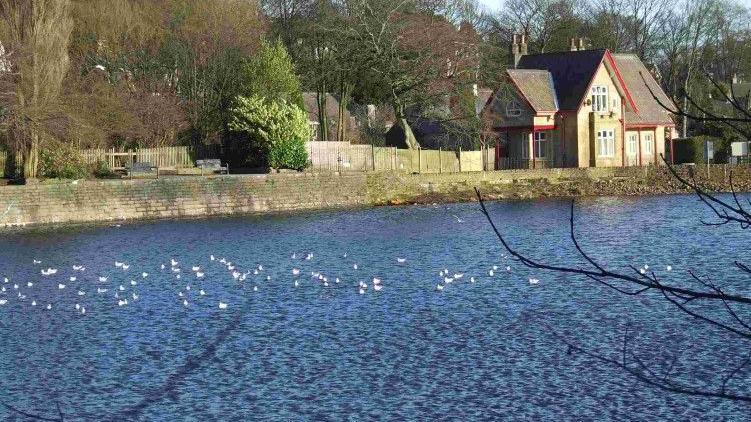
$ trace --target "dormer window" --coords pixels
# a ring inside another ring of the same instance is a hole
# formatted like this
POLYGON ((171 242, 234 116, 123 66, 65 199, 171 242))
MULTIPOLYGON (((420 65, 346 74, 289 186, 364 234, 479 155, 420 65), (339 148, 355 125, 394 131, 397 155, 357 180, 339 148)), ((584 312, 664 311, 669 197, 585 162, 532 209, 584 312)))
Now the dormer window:
POLYGON ((516 100, 512 100, 506 104, 506 116, 509 117, 518 117, 520 116, 522 111, 520 105, 516 100))
POLYGON ((593 86, 591 89, 592 112, 606 112, 608 109, 608 86, 593 86))

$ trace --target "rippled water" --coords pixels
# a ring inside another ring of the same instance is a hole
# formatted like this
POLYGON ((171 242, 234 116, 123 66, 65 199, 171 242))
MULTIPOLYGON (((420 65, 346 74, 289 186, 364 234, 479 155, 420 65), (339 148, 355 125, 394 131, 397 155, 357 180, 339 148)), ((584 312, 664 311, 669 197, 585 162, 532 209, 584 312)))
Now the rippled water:
MULTIPOLYGON (((748 348, 679 314, 655 294, 629 298, 582 278, 529 270, 506 258, 475 203, 374 209, 284 216, 153 222, 110 227, 71 228, 2 234, 0 241, 0 274, 9 278, 0 312, 0 401, 41 416, 55 417, 57 403, 68 420, 742 420, 751 414, 748 405, 670 394, 635 381, 623 372, 573 352, 552 336, 547 325, 591 350, 617 356, 626 325, 637 335, 633 341, 642 357, 658 365, 678 351, 686 352, 673 372, 688 380, 719 380, 718 362, 736 362, 748 348), (263 270, 239 284, 219 262, 209 260, 211 255, 234 262, 242 272, 263 266, 263 270), (465 275, 438 292, 442 269, 465 275), (140 299, 119 307, 117 301, 136 292, 140 299), (170 269, 170 258, 180 261, 181 280, 170 269), (200 282, 190 269, 201 265, 206 277, 200 282), (327 277, 329 287, 309 276, 316 271, 327 277), (370 280, 380 277, 384 289, 375 293, 370 280), (44 278, 39 271, 56 267, 59 273, 44 278), (128 272, 114 266, 115 260, 131 264, 128 272), (299 287, 294 286, 293 268, 300 268, 299 287), (359 294, 358 282, 370 284, 365 294, 359 294), (71 265, 85 265, 85 272, 72 272, 71 265), (494 264, 499 267, 493 278, 487 274, 494 264), (85 306, 85 316, 74 305, 85 306), (530 286, 529 277, 541 280, 530 286)), ((719 278, 745 294, 749 283, 729 268, 733 259, 745 259, 749 236, 731 227, 711 228, 697 225, 707 211, 691 196, 637 198, 608 198, 579 200, 576 221, 582 244, 598 260, 614 268, 648 265, 669 279, 681 279, 690 268, 719 278)), ((555 201, 490 203, 489 208, 510 241, 528 254, 555 262, 580 263, 568 240, 568 202, 555 201)), ((744 392, 751 390, 751 373, 743 370, 731 387, 744 392)), ((16 413, 0 408, 4 420, 25 420, 16 413)))

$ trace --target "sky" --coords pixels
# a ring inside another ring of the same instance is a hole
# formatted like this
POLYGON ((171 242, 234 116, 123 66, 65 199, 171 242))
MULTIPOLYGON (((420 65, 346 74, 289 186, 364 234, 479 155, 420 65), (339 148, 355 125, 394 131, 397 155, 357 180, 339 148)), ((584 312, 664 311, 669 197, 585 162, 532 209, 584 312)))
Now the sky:
MULTIPOLYGON (((491 10, 498 10, 503 1, 504 0, 479 0, 480 3, 483 4, 491 10)), ((742 4, 743 4, 748 7, 751 8, 751 0, 735 0, 737 1, 742 4)))

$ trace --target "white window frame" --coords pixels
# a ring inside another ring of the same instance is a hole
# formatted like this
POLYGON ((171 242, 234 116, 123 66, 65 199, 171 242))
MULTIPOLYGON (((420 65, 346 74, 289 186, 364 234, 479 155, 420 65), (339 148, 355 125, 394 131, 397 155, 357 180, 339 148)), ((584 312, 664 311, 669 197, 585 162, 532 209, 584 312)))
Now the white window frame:
POLYGON ((602 85, 597 85, 592 86, 591 90, 592 112, 607 112, 609 109, 609 93, 608 86, 602 85))
POLYGON ((535 159, 545 159, 547 151, 546 152, 547 138, 546 132, 542 131, 537 131, 539 132, 534 132, 533 139, 533 143, 535 151, 534 156, 535 154, 535 159))
POLYGON ((626 150, 627 156, 631 157, 635 157, 637 155, 638 151, 638 134, 629 134, 628 137, 626 150))
POLYGON ((522 112, 521 106, 517 100, 513 99, 507 103, 505 112, 507 117, 517 117, 521 116, 522 112))
POLYGON ((648 133, 644 134, 644 153, 648 155, 652 155, 653 153, 653 137, 651 133, 648 133))
POLYGON ((615 131, 612 129, 603 129, 597 132, 597 158, 615 158, 615 131))

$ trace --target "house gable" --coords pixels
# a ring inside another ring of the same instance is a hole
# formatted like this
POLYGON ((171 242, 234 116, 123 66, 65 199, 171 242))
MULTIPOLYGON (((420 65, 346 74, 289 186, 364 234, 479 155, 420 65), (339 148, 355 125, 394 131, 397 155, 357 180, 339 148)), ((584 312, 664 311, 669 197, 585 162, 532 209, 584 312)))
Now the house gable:
POLYGON ((518 90, 513 83, 507 83, 497 90, 490 99, 483 112, 483 118, 491 124, 493 128, 499 129, 506 128, 514 128, 531 127, 534 122, 535 110, 518 90), (510 114, 506 112, 518 108, 519 112, 518 115, 510 114))

